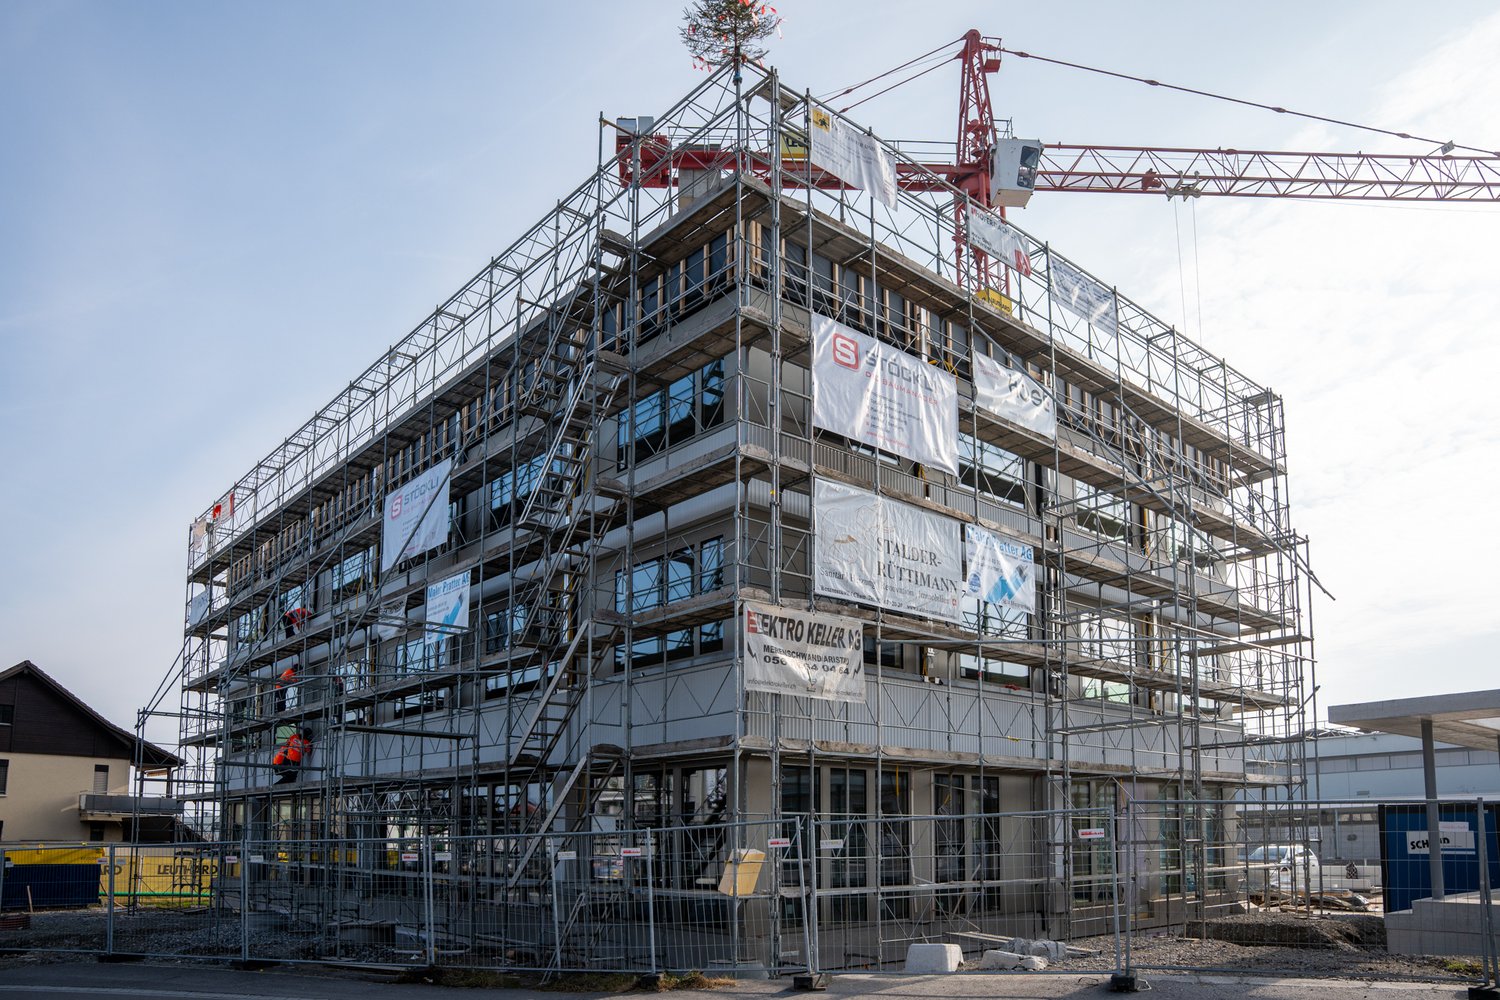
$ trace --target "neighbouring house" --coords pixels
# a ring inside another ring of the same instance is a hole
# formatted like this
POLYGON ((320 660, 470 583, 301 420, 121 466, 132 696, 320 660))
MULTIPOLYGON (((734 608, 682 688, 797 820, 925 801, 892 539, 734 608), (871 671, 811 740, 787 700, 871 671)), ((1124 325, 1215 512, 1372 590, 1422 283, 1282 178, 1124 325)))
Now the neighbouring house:
POLYGON ((0 842, 114 842, 129 839, 138 828, 143 839, 170 839, 176 832, 182 806, 171 796, 137 796, 131 794, 132 767, 138 765, 151 773, 167 775, 182 763, 181 759, 112 723, 28 659, 0 673, 0 842))

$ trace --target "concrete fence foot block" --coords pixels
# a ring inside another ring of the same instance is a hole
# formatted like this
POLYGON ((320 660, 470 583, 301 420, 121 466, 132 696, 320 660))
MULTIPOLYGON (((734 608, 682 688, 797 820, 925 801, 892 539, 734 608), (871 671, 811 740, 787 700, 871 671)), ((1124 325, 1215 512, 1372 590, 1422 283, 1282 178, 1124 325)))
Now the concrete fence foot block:
POLYGON ((905 968, 906 973, 925 974, 952 973, 957 971, 962 961, 962 952, 959 946, 954 944, 918 943, 909 946, 905 968))

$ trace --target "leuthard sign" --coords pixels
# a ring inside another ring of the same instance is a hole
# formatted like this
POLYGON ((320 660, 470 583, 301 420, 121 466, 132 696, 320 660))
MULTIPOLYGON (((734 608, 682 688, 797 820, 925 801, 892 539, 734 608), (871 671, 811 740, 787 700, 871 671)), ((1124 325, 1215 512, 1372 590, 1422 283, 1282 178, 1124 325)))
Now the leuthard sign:
POLYGON ((749 690, 834 701, 864 703, 866 699, 863 666, 863 628, 859 622, 745 601, 743 620, 745 687, 749 690))
POLYGON ((857 488, 821 479, 814 482, 817 556, 814 591, 823 595, 875 604, 891 610, 957 622, 961 620, 960 600, 966 589, 960 523, 857 488))

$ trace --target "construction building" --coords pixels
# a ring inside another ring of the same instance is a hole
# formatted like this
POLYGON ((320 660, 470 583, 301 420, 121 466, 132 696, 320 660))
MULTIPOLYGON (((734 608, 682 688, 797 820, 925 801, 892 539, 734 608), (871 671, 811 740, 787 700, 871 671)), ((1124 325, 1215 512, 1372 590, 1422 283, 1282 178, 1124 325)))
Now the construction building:
MULTIPOLYGON (((847 825, 815 876, 831 894, 822 919, 881 926, 879 961, 916 939, 917 894, 954 882, 1021 928, 1063 935, 1105 912, 1089 881, 1116 863, 1071 834, 1137 805, 1140 892, 1189 912, 1228 899, 1235 798, 1295 799, 1305 771, 1300 739, 1312 692, 1305 542, 1291 526, 1282 399, 933 171, 755 67, 717 73, 659 118, 620 119, 603 132, 598 169, 231 487, 191 529, 178 715, 197 823, 222 840, 511 838, 491 900, 543 849, 539 833, 820 821, 847 825)), ((719 833, 694 839, 656 876, 702 885, 688 868, 723 856, 719 833)))

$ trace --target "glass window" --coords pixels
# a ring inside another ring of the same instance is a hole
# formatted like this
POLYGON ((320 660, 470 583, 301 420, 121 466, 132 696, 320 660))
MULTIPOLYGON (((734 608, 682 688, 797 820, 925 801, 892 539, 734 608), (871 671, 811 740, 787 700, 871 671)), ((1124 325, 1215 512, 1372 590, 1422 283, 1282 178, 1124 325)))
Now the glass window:
POLYGON ((719 278, 725 271, 727 267, 727 259, 728 233, 723 233, 713 238, 710 242, 708 248, 708 266, 710 280, 719 278))
MULTIPOLYGON (((963 817, 966 811, 966 779, 962 774, 934 774, 933 792, 935 821, 934 826, 934 880, 940 883, 966 880, 966 829, 963 817)), ((936 903, 940 912, 953 913, 962 911, 964 900, 962 892, 950 890, 936 894, 936 903)))
POLYGON ((683 299, 684 309, 693 309, 702 301, 705 278, 705 255, 703 249, 695 249, 684 262, 684 288, 683 299))
POLYGON ((337 603, 359 594, 367 583, 373 582, 373 572, 372 551, 368 549, 346 558, 335 564, 331 572, 330 586, 331 602, 337 603))
MULTIPOLYGON (((830 837, 843 841, 842 847, 833 850, 830 862, 830 880, 832 888, 847 888, 862 887, 868 885, 868 866, 869 842, 867 832, 867 775, 865 771, 834 767, 829 769, 829 822, 825 827, 830 837)), ((862 895, 837 895, 829 898, 827 915, 830 920, 865 920, 867 913, 867 898, 862 895)))
POLYGON ((725 390, 724 360, 717 360, 705 366, 700 373, 701 394, 700 411, 700 427, 705 430, 723 423, 725 390))
POLYGON ((902 651, 900 643, 886 640, 878 640, 872 635, 866 634, 863 640, 863 662, 869 666, 877 666, 889 669, 902 669, 902 651))
POLYGON ((699 548, 699 593, 705 593, 720 589, 724 586, 723 545, 722 536, 702 541, 699 548))
POLYGON ((668 387, 666 400, 667 444, 677 444, 689 439, 696 433, 696 424, 694 411, 695 395, 695 378, 691 374, 674 382, 668 387))
POLYGON ((1026 464, 1023 459, 991 443, 977 439, 972 434, 960 434, 960 478, 963 483, 993 498, 1022 508, 1026 507, 1026 464))
POLYGON ((699 644, 700 652, 705 653, 723 651, 724 645, 725 623, 721 621, 704 624, 699 627, 699 644))

